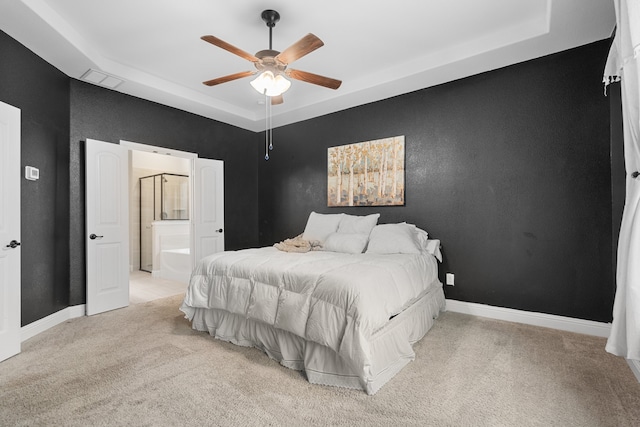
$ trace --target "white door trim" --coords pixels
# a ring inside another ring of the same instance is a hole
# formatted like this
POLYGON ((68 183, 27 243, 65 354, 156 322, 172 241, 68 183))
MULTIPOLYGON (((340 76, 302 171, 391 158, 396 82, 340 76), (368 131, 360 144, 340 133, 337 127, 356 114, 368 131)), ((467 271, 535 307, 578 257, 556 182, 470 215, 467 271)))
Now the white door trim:
POLYGON ((194 153, 166 148, 162 147, 143 144, 133 142, 124 140, 120 140, 120 145, 128 148, 132 150, 142 151, 155 153, 190 159, 196 158, 198 157, 197 153, 194 153))

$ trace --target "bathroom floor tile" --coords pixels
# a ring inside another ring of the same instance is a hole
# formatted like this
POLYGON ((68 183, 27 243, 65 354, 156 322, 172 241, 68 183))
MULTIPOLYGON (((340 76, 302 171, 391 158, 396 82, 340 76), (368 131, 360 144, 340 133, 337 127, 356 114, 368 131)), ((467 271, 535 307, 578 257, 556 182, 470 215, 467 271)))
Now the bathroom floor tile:
POLYGON ((188 284, 152 277, 151 273, 143 271, 135 271, 130 273, 130 304, 136 304, 179 294, 184 293, 188 284))

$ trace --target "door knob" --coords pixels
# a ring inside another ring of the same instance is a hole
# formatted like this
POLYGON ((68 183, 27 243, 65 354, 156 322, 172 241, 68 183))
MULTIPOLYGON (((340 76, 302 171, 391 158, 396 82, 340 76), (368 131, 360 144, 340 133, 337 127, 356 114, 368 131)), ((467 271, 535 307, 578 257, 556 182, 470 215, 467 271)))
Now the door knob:
POLYGON ((215 231, 218 233, 222 233, 223 231, 223 229, 221 228, 215 231))
POLYGON ((20 246, 20 242, 16 241, 17 240, 13 240, 7 245, 5 246, 8 248, 17 248, 15 247, 20 246))
POLYGON ((92 233, 89 237, 91 240, 99 239, 103 238, 103 236, 97 235, 92 233))

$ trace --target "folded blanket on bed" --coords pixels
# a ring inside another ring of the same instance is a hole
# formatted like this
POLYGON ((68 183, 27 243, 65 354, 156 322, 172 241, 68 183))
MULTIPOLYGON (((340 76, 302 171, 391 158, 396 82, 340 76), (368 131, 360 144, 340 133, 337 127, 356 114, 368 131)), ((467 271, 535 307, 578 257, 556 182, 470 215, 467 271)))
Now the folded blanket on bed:
POLYGON ((315 241, 310 241, 302 239, 302 234, 301 234, 293 238, 287 239, 281 242, 274 244, 274 247, 281 251, 288 252, 294 252, 303 253, 319 249, 321 245, 315 241))

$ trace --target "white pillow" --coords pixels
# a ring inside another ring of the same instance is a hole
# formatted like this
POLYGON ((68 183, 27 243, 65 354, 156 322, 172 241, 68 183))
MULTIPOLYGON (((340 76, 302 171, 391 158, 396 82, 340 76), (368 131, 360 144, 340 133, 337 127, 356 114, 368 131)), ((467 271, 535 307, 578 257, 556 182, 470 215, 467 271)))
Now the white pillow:
POLYGON ((328 251, 344 253, 357 254, 362 253, 367 243, 367 235, 360 233, 343 233, 337 232, 329 235, 323 243, 323 250, 328 251))
POLYGON ((366 253, 383 254, 410 253, 421 253, 420 245, 416 237, 415 226, 410 224, 402 223, 397 224, 383 224, 375 226, 371 232, 366 253))
POLYGON ((310 213, 302 238, 308 241, 318 241, 322 243, 324 242, 328 235, 337 231, 339 224, 344 214, 320 214, 313 212, 310 213))
POLYGON ((443 261, 440 241, 439 239, 431 239, 433 240, 428 240, 425 249, 426 252, 432 255, 441 262, 443 261))
MULTIPOLYGON (((428 233, 424 230, 421 229, 416 226, 415 226, 414 230, 416 234, 416 238, 422 250, 427 250, 428 244, 428 233)), ((413 224, 408 224, 411 225, 413 224)))
POLYGON ((359 216, 344 214, 338 228, 338 233, 357 233, 364 234, 368 237, 371 231, 376 226, 380 213, 363 216, 359 216))

